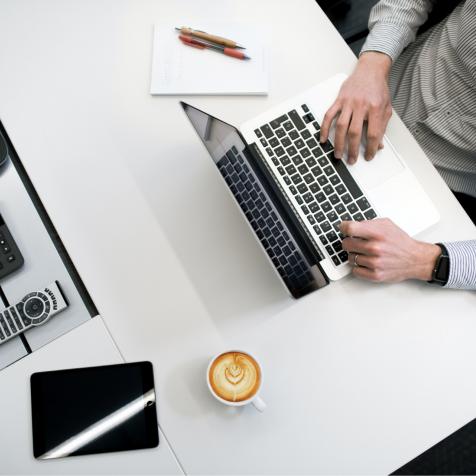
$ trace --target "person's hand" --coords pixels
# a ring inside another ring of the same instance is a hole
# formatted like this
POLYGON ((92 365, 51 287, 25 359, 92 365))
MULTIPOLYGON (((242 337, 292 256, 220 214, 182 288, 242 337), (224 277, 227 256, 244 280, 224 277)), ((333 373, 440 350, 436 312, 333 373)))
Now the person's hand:
POLYGON ((348 140, 348 163, 352 164, 357 161, 362 135, 366 136, 366 142, 365 160, 371 160, 379 149, 383 147, 382 139, 392 112, 388 83, 388 76, 391 66, 391 59, 387 54, 376 52, 365 52, 360 57, 356 68, 351 76, 343 83, 337 98, 325 114, 321 127, 320 138, 321 144, 327 141, 332 122, 336 119, 336 127, 334 145, 334 156, 342 159, 347 138, 348 140), (366 122, 366 133, 364 123, 366 122))
POLYGON ((349 253, 349 264, 354 265, 353 274, 362 278, 378 282, 398 282, 408 279, 418 279, 427 281, 431 280, 432 274, 437 258, 441 253, 441 248, 437 245, 418 241, 413 239, 388 218, 360 222, 350 221, 343 221, 340 226, 342 233, 347 236, 342 243, 343 249, 349 253))

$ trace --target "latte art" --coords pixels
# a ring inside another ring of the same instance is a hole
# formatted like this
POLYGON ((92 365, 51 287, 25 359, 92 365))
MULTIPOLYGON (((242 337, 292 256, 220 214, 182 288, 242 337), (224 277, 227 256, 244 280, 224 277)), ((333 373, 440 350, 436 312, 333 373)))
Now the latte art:
POLYGON ((250 355, 239 352, 228 352, 218 356, 212 364, 209 371, 209 381, 212 388, 216 395, 225 400, 232 402, 239 402, 247 400, 255 395, 260 387, 261 375, 259 367, 257 363, 250 355))

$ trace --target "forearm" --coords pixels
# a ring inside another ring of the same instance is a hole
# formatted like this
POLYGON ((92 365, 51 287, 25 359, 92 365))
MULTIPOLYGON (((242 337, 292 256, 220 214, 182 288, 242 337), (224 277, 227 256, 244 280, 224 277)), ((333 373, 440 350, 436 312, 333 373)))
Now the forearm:
POLYGON ((449 279, 446 288, 456 288, 461 289, 476 290, 476 240, 443 243, 448 250, 450 266, 449 267, 449 279))
POLYGON ((426 21, 434 3, 434 0, 382 0, 372 8, 369 20, 369 34, 361 51, 363 53, 367 51, 378 51, 386 54, 394 61, 400 54, 406 46, 414 40, 419 27, 426 21))

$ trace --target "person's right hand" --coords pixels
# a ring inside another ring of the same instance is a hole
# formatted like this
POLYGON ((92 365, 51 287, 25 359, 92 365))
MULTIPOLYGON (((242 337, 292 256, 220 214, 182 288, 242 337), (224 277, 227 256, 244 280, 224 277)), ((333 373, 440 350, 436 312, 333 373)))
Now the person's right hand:
POLYGON ((321 144, 328 140, 330 126, 337 116, 334 144, 334 156, 342 159, 347 138, 348 141, 348 163, 352 164, 357 161, 361 139, 365 128, 363 123, 367 123, 365 160, 372 160, 379 148, 383 148, 382 139, 392 112, 388 83, 388 76, 391 66, 391 59, 387 54, 376 52, 364 52, 360 57, 355 70, 343 84, 337 98, 326 113, 321 126, 320 138, 321 144))

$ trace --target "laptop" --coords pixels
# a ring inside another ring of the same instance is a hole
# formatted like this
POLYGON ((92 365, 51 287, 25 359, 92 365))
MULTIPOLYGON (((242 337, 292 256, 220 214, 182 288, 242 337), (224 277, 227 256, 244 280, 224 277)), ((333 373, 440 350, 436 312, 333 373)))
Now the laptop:
POLYGON ((438 221, 438 212, 404 161, 397 153, 387 138, 383 139, 384 147, 371 162, 363 158, 364 147, 362 143, 357 163, 348 167, 346 161, 334 158, 333 147, 334 128, 330 133, 330 140, 321 145, 319 141, 320 125, 325 113, 335 99, 346 76, 339 74, 284 102, 237 127, 181 101, 183 109, 206 148, 281 280, 293 297, 299 298, 349 274, 352 269, 341 243, 343 238, 338 225, 343 220, 371 220, 377 217, 388 217, 409 234, 415 235, 438 221))

